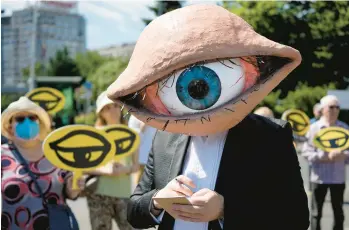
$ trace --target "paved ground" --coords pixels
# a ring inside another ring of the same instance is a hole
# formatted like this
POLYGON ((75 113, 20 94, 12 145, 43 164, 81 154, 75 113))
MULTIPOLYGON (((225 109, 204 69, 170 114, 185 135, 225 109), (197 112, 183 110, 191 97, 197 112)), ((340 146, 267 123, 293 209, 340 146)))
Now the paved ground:
MULTIPOLYGON (((328 192, 326 202, 323 213, 322 226, 323 230, 331 230, 332 228, 333 215, 330 201, 329 194, 328 192)), ((302 171, 302 176, 304 181, 305 187, 308 191, 309 179, 309 168, 307 162, 301 157, 299 157, 300 167, 301 165, 302 171)), ((345 193, 345 197, 344 199, 345 201, 344 210, 346 218, 345 223, 345 230, 349 230, 349 189, 348 186, 345 193)), ((347 167, 346 173, 346 177, 347 181, 346 182, 347 186, 349 185, 349 167, 347 167)), ((310 193, 308 197, 310 198, 310 193)))
MULTIPOLYGON (((74 202, 69 203, 73 210, 78 220, 80 225, 80 229, 85 230, 91 230, 89 222, 88 208, 86 204, 86 200, 82 198, 74 202)), ((329 201, 329 197, 327 197, 327 201, 324 208, 323 219, 322 224, 323 230, 331 230, 332 224, 332 213, 329 201)), ((299 157, 300 164, 302 169, 302 174, 306 189, 308 189, 308 176, 309 174, 307 162, 301 157, 299 157)), ((345 230, 349 230, 349 188, 346 189, 345 198, 346 204, 344 205, 344 209, 346 216, 345 226, 345 230)), ((349 167, 347 170, 347 185, 349 185, 349 167)), ((114 222, 113 230, 119 230, 114 222)))

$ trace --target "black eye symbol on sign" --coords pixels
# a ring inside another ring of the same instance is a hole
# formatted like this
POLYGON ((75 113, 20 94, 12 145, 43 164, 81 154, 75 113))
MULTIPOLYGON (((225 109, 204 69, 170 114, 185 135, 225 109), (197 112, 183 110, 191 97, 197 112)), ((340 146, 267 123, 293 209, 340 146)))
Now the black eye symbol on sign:
POLYGON ((287 120, 291 122, 292 122, 292 127, 295 132, 301 132, 308 127, 308 125, 305 118, 300 114, 298 113, 291 113, 287 116, 287 120))
POLYGON ((59 97, 50 91, 48 90, 44 90, 33 93, 31 96, 30 94, 29 98, 30 100, 36 103, 41 107, 47 111, 49 111, 55 109, 61 100, 62 98, 59 97), (40 98, 40 94, 44 95, 44 94, 52 96, 52 99, 42 98, 40 98))
POLYGON ((60 161, 67 165, 71 167, 83 169, 85 168, 89 168, 98 166, 104 159, 107 155, 110 150, 111 145, 106 138, 102 136, 97 133, 87 130, 74 130, 69 133, 56 141, 49 144, 50 148, 55 151, 57 156, 60 161), (62 147, 58 145, 69 138, 74 138, 75 143, 75 137, 78 143, 80 138, 82 144, 85 137, 83 136, 88 136, 96 139, 100 141, 101 145, 96 146, 76 147, 62 147))
POLYGON ((125 135, 127 136, 119 139, 117 139, 115 140, 116 150, 116 155, 121 155, 130 151, 130 150, 133 146, 136 139, 136 135, 127 129, 126 128, 118 127, 115 127, 107 129, 104 131, 108 133, 114 132, 123 133, 127 134, 125 135))
POLYGON ((325 148, 340 148, 346 145, 349 139, 349 135, 339 130, 333 131, 334 130, 330 130, 325 132, 320 136, 316 138, 316 139, 319 144, 325 148), (336 136, 338 137, 331 137, 329 136, 333 136, 334 133, 338 134, 336 136))

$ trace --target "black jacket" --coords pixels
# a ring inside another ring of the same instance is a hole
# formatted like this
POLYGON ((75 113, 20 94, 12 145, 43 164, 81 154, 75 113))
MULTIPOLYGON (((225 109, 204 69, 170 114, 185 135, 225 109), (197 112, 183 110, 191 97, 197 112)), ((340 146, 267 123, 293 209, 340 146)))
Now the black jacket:
MULTIPOLYGON (((224 229, 233 230, 307 230, 309 225, 309 214, 307 196, 304 188, 297 156, 293 143, 292 130, 290 124, 280 120, 266 118, 256 115, 249 115, 236 126, 229 130, 223 152, 216 183, 215 191, 224 196, 224 229)), ((181 172, 184 158, 190 137, 185 135, 158 131, 154 138, 152 151, 149 156, 148 162, 140 182, 132 195, 128 208, 128 220, 134 228, 147 228, 157 225, 150 215, 149 206, 156 189, 160 189, 181 172)), ((163 230, 173 229, 174 219, 166 212, 158 229, 163 230)), ((209 224, 209 229, 222 229, 216 220, 209 224)))

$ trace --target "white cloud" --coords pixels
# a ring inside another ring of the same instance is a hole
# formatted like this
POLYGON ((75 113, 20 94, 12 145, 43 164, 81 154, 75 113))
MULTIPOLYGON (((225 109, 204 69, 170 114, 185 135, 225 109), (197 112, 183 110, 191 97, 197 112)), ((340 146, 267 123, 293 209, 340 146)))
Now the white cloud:
POLYGON ((152 12, 149 11, 147 7, 149 5, 153 5, 154 1, 153 0, 141 1, 137 0, 139 1, 108 1, 104 2, 104 4, 120 12, 128 18, 135 22, 141 22, 142 17, 143 18, 152 17, 152 12))
POLYGON ((29 3, 25 1, 11 0, 13 1, 6 0, 2 0, 1 3, 1 8, 4 9, 5 9, 5 15, 9 15, 14 11, 22 9, 29 3))
POLYGON ((108 9, 104 7, 99 6, 96 4, 92 2, 83 1, 85 2, 79 2, 79 11, 84 13, 90 12, 90 13, 98 15, 98 16, 114 20, 119 21, 117 22, 121 23, 124 21, 124 17, 120 14, 112 10, 108 9))

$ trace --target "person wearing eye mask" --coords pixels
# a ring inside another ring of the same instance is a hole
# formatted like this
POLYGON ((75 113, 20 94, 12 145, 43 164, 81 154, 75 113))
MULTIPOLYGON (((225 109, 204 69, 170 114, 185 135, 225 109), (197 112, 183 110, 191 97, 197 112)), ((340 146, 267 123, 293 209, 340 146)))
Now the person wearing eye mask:
POLYGON ((345 123, 338 120, 340 109, 340 105, 337 97, 333 95, 326 95, 320 101, 321 115, 320 119, 312 124, 306 136, 308 140, 303 147, 303 156, 309 161, 311 168, 311 173, 310 178, 313 195, 312 226, 312 230, 321 230, 321 222, 323 206, 328 189, 329 191, 330 189, 332 208, 333 206, 334 218, 333 230, 343 230, 344 220, 343 203, 345 187, 345 176, 346 166, 349 162, 349 149, 343 151, 333 150, 329 153, 315 147, 313 143, 314 137, 321 129, 328 127, 340 127, 349 130, 349 126, 345 123))
MULTIPOLYGON (((90 219, 92 230, 112 230, 112 220, 115 220, 119 228, 123 230, 131 230, 132 228, 127 219, 126 210, 132 186, 131 174, 138 171, 139 167, 138 160, 138 152, 136 152, 131 156, 118 162, 112 161, 107 165, 97 169, 88 173, 90 175, 85 193, 87 198, 90 215, 90 219)), ((125 123, 119 106, 109 99, 107 97, 105 91, 98 96, 96 103, 96 109, 97 119, 95 125, 96 128, 101 129, 109 125, 125 123)))
POLYGON ((294 145, 291 125, 285 121, 256 115, 250 112, 301 62, 301 54, 291 47, 270 40, 255 32, 252 27, 240 17, 217 5, 205 4, 195 4, 171 11, 153 20, 143 31, 139 38, 127 67, 107 89, 108 97, 144 123, 157 129, 143 174, 131 197, 128 209, 128 219, 134 228, 149 228, 158 225, 160 230, 265 230, 307 230, 309 225, 309 212, 307 198, 294 145), (178 202, 179 197, 187 202, 178 202))
POLYGON ((80 190, 72 190, 72 173, 59 169, 54 166, 46 159, 42 150, 42 142, 50 131, 51 127, 50 117, 43 109, 25 97, 21 97, 19 100, 10 104, 7 109, 2 112, 1 122, 2 134, 8 139, 8 143, 1 145, 2 205, 2 229, 48 229, 48 219, 47 212, 42 199, 34 188, 33 181, 27 172, 26 168, 22 163, 21 155, 25 160, 33 174, 37 176, 37 180, 44 196, 50 197, 50 202, 54 202, 58 204, 65 204, 65 198, 76 199, 84 185, 84 181, 79 181, 80 190))

